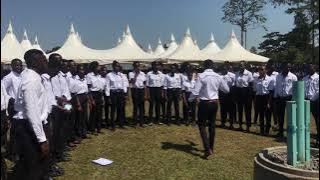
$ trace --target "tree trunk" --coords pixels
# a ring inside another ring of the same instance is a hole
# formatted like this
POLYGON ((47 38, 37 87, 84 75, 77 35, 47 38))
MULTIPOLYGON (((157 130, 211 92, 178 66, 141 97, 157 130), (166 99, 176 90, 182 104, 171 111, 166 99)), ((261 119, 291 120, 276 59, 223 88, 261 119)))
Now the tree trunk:
POLYGON ((244 35, 244 29, 245 28, 241 27, 241 45, 244 46, 244 40, 243 42, 244 37, 243 39, 244 35))

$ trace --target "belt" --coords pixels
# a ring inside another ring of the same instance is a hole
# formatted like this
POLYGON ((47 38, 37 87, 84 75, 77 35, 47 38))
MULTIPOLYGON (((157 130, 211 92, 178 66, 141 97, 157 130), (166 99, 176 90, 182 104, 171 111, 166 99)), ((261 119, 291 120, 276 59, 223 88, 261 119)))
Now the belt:
POLYGON ((125 91, 122 89, 111 89, 110 92, 115 93, 120 93, 125 91))

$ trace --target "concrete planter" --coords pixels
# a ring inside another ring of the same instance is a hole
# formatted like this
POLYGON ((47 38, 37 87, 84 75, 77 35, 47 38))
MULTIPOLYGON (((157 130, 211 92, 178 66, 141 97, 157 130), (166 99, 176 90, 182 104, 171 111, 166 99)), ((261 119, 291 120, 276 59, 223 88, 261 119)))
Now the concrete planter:
MULTIPOLYGON (((273 152, 286 151, 287 146, 282 146, 280 147, 274 147, 265 149, 260 152, 254 159, 254 180, 286 180, 291 179, 298 180, 318 180, 319 178, 319 172, 317 171, 313 171, 300 169, 286 166, 281 164, 275 163, 266 158, 266 155, 273 152)), ((312 148, 311 151, 315 151, 319 152, 319 149, 316 149, 312 148)))

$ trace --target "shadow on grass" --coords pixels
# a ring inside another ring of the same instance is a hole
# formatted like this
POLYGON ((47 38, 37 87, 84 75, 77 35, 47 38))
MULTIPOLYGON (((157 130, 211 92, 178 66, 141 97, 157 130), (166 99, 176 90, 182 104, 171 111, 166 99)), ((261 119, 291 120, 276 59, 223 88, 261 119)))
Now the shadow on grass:
POLYGON ((168 150, 171 149, 184 152, 192 155, 197 157, 201 157, 202 156, 198 153, 196 152, 201 152, 201 150, 200 150, 194 146, 198 145, 192 142, 193 141, 186 140, 187 144, 178 144, 170 142, 162 142, 162 146, 160 147, 164 150, 168 150))

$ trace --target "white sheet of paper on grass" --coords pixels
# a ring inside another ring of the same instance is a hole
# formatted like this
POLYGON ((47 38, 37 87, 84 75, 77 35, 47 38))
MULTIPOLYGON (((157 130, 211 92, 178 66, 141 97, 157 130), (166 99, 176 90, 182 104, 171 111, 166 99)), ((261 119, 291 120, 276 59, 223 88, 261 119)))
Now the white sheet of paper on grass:
POLYGON ((114 162, 112 161, 104 158, 100 158, 96 160, 91 161, 95 163, 103 166, 108 165, 114 162))

